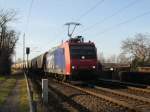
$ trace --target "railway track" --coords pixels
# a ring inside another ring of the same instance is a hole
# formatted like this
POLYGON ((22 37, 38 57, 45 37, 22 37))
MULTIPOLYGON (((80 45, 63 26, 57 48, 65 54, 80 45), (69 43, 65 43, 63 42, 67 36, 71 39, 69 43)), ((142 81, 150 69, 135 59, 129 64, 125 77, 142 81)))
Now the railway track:
POLYGON ((115 84, 115 86, 121 87, 119 88, 121 89, 116 89, 114 90, 118 91, 130 94, 142 97, 149 98, 150 100, 150 89, 147 89, 148 86, 144 85, 138 85, 140 84, 136 85, 138 84, 132 84, 132 87, 130 82, 129 84, 127 83, 122 83, 117 81, 106 80, 107 81, 105 82, 105 80, 100 80, 102 81, 102 83, 104 82, 106 83, 102 84, 102 85, 105 85, 106 84, 108 87, 110 83, 111 87, 112 86, 115 84), (107 82, 109 81, 109 83, 107 82))
POLYGON ((150 99, 147 99, 147 97, 150 98, 150 92, 149 90, 141 89, 142 88, 129 87, 126 89, 122 89, 125 91, 119 90, 115 91, 117 90, 115 90, 104 88, 96 86, 95 85, 94 89, 92 88, 88 89, 90 88, 87 89, 86 87, 86 89, 91 91, 97 93, 105 95, 107 95, 109 98, 110 96, 121 101, 127 102, 131 105, 133 106, 131 107, 137 108, 137 110, 143 111, 145 112, 150 111, 150 99), (144 98, 143 96, 144 94, 144 98))
POLYGON ((118 91, 124 92, 130 94, 131 94, 142 97, 149 98, 150 100, 150 90, 147 90, 139 88, 131 87, 126 88, 128 89, 122 89, 118 91))
MULTIPOLYGON (((127 111, 127 112, 131 111, 148 112, 150 110, 149 106, 150 108, 150 102, 148 100, 141 98, 136 97, 133 95, 126 94, 120 93, 116 91, 114 92, 113 90, 113 93, 110 89, 100 88, 101 87, 93 88, 81 87, 72 85, 68 83, 60 82, 58 83, 54 83, 57 85, 53 85, 53 88, 61 90, 60 88, 60 86, 65 86, 62 90, 65 90, 66 87, 69 88, 72 88, 73 90, 77 90, 83 93, 85 93, 91 97, 89 98, 97 98, 97 102, 94 102, 95 104, 93 105, 99 105, 102 103, 98 103, 99 101, 103 101, 103 105, 108 105, 107 104, 111 105, 110 109, 115 109, 115 112, 118 111, 118 112, 127 111)), ((52 86, 52 85, 53 84, 49 85, 52 86)), ((88 105, 87 108, 89 108, 88 105)), ((107 106, 105 107, 109 108, 107 106)), ((102 110, 105 111, 107 110, 102 110)), ((71 89, 67 89, 69 90, 71 89)), ((86 106, 85 104, 84 106, 86 106)), ((91 111, 93 111, 92 109, 91 111)), ((65 93, 66 95, 66 92, 65 93)), ((83 101, 83 98, 82 99, 83 101)))
MULTIPOLYGON (((56 100, 58 100, 57 98, 61 96, 63 100, 62 99, 64 107, 70 109, 66 109, 70 111, 74 110, 78 112, 80 111, 91 112, 89 111, 95 112, 99 111, 104 112, 149 112, 150 110, 150 99, 139 96, 136 96, 135 93, 128 93, 124 91, 120 90, 120 91, 102 87, 94 86, 94 88, 83 86, 76 86, 69 83, 59 82, 55 80, 49 79, 49 92, 54 92, 53 94, 57 95, 56 100), (64 102, 65 100, 65 104, 64 102)), ((137 91, 141 92, 141 88, 136 88, 136 92, 137 91)), ((134 91, 135 87, 130 87, 130 90, 134 91)), ((142 90, 145 92, 145 89, 142 90)))
POLYGON ((127 82, 123 82, 115 80, 103 79, 98 79, 98 82, 103 82, 110 83, 114 83, 119 84, 125 86, 126 86, 130 87, 128 86, 133 87, 142 88, 146 90, 146 89, 150 89, 150 86, 149 85, 141 84, 133 83, 127 82))
POLYGON ((145 98, 140 96, 138 96, 131 94, 120 91, 118 91, 110 89, 99 87, 95 87, 95 89, 91 89, 91 91, 93 91, 97 93, 103 94, 107 96, 110 96, 121 101, 128 102, 128 104, 133 105, 131 106, 138 109, 136 110, 139 110, 145 112, 149 112, 150 110, 150 99, 145 98))

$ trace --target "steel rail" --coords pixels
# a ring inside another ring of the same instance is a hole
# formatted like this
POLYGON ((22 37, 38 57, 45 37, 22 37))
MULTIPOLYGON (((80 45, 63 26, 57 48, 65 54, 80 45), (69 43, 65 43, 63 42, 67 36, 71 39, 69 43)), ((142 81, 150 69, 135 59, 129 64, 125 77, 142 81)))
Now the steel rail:
POLYGON ((139 96, 134 95, 127 93, 122 92, 109 89, 96 86, 94 88, 104 91, 112 93, 117 95, 122 96, 136 100, 142 101, 146 103, 149 103, 150 105, 150 99, 149 99, 139 96))
POLYGON ((134 84, 136 83, 127 82, 123 82, 115 80, 105 79, 98 79, 99 81, 112 82, 122 84, 128 86, 140 87, 145 88, 150 88, 150 86, 143 84, 136 84, 138 83, 134 84))
POLYGON ((132 90, 143 93, 150 94, 150 89, 145 89, 149 86, 137 84, 127 83, 123 82, 123 83, 118 81, 108 80, 103 80, 105 79, 101 80, 104 81, 109 82, 122 84, 124 87, 124 85, 127 86, 127 89, 132 90), (146 88, 144 88, 132 87, 131 84, 134 86, 146 86, 146 88))
POLYGON ((146 89, 139 88, 133 87, 128 87, 129 89, 137 91, 146 93, 150 94, 150 90, 146 89))
POLYGON ((69 84, 69 83, 62 82, 58 82, 60 83, 70 87, 81 91, 94 96, 109 102, 113 103, 117 105, 125 108, 133 112, 141 112, 142 110, 140 108, 134 107, 123 101, 117 100, 113 98, 100 94, 90 91, 87 90, 83 88, 69 84))

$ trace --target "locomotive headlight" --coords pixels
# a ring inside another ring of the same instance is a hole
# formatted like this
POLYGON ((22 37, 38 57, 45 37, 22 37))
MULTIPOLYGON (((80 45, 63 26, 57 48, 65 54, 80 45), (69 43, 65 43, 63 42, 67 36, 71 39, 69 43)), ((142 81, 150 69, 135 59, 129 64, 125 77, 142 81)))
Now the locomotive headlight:
POLYGON ((72 66, 72 69, 75 69, 75 66, 72 66))
POLYGON ((93 66, 91 67, 94 69, 97 67, 93 66))

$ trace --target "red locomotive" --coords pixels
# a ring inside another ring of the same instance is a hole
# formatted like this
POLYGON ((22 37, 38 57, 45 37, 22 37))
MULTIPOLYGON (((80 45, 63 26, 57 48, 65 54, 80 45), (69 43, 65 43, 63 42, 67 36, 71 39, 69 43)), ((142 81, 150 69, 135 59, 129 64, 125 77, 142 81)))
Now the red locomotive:
POLYGON ((67 41, 63 43, 59 46, 54 48, 47 52, 31 60, 31 69, 37 70, 39 71, 43 71, 48 74, 55 75, 58 79, 63 80, 69 79, 71 78, 76 79, 80 78, 83 79, 92 78, 96 78, 97 74, 98 67, 97 54, 97 50, 94 43, 90 41, 88 42, 84 42, 84 39, 80 36, 78 36, 74 38, 71 38, 67 41))

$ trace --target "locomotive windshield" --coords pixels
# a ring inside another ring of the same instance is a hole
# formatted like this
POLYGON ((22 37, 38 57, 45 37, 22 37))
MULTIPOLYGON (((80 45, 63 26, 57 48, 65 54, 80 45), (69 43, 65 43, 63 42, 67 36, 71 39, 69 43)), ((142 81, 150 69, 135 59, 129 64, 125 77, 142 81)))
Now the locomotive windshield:
POLYGON ((86 59, 95 59, 96 57, 96 51, 95 46, 91 45, 70 45, 70 54, 71 58, 81 59, 83 57, 86 59))

